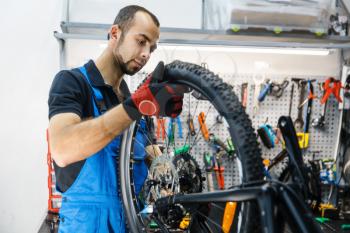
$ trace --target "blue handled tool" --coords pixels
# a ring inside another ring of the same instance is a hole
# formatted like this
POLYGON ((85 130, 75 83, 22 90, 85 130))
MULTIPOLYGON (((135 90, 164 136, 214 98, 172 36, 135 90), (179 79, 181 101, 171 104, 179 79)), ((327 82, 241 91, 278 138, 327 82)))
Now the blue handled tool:
POLYGON ((170 121, 168 125, 168 137, 170 142, 174 142, 175 132, 175 119, 176 119, 177 126, 178 130, 178 136, 179 138, 183 138, 182 127, 181 121, 179 116, 178 116, 175 118, 170 118, 170 121))
POLYGON ((181 121, 179 116, 176 117, 176 118, 178 129, 178 134, 179 138, 183 138, 182 127, 181 121))
POLYGON ((265 99, 266 95, 270 92, 272 86, 272 82, 270 80, 266 80, 268 81, 264 84, 264 87, 261 92, 260 92, 258 97, 258 101, 261 102, 265 99))
POLYGON ((272 127, 273 126, 267 125, 269 124, 264 124, 258 128, 257 132, 263 143, 268 149, 274 148, 275 146, 276 133, 274 131, 272 127))

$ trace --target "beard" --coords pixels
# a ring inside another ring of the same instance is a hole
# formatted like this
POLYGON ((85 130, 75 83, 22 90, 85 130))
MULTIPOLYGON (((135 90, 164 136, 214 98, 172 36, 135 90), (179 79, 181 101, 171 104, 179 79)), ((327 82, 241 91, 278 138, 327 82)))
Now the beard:
POLYGON ((136 70, 128 68, 129 63, 132 62, 131 60, 126 62, 122 61, 119 64, 121 69, 123 73, 131 76, 135 74, 135 73, 139 71, 139 70, 136 69, 136 70))
POLYGON ((125 62, 119 51, 119 46, 121 45, 118 45, 115 51, 114 60, 115 65, 120 67, 121 71, 125 74, 132 76, 133 75, 139 71, 139 69, 133 69, 129 67, 133 67, 129 64, 134 60, 132 59, 130 60, 125 62))

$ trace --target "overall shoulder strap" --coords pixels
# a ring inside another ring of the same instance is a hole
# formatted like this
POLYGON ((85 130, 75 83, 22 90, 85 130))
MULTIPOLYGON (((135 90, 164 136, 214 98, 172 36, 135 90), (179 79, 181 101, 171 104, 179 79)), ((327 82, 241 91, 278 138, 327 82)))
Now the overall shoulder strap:
POLYGON ((80 67, 79 68, 80 72, 82 73, 89 86, 92 91, 92 100, 93 104, 94 112, 95 117, 100 115, 106 111, 107 110, 104 101, 103 96, 100 90, 92 85, 91 82, 91 81, 84 66, 80 67))

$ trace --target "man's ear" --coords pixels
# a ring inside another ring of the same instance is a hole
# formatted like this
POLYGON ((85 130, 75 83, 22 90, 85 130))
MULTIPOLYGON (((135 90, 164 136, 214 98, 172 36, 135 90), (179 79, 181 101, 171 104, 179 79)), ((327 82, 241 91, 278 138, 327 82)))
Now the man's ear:
POLYGON ((121 30, 118 25, 112 25, 109 31, 109 38, 112 39, 116 39, 116 41, 119 37, 121 33, 121 30))

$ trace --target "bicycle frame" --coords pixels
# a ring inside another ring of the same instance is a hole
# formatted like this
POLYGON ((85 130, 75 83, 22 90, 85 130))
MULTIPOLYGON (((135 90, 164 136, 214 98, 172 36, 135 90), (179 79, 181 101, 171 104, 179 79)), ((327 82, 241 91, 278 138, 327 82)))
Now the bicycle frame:
POLYGON ((282 217, 286 221, 293 232, 312 233, 321 233, 322 231, 318 223, 314 220, 313 215, 301 198, 307 196, 307 185, 308 179, 304 172, 304 163, 302 157, 293 123, 290 117, 281 116, 279 120, 278 124, 284 138, 287 154, 289 158, 289 166, 292 176, 292 183, 288 184, 284 184, 277 181, 263 181, 252 184, 244 184, 225 191, 220 191, 209 193, 201 193, 182 195, 176 195, 163 198, 157 200, 156 205, 158 210, 164 208, 169 205, 176 204, 180 204, 184 205, 189 204, 217 202, 241 202, 254 201, 258 203, 260 210, 260 215, 262 227, 264 233, 278 233, 283 231, 280 221, 275 221, 282 217), (299 195, 292 189, 298 189, 299 195))
POLYGON ((195 204, 215 202, 238 202, 255 201, 259 204, 262 228, 264 233, 278 233, 282 232, 281 226, 279 225, 280 221, 275 221, 283 215, 283 219, 286 221, 293 232, 312 233, 320 233, 322 232, 317 222, 315 221, 311 212, 300 198, 291 188, 286 185, 272 181, 267 181, 259 184, 251 185, 244 187, 238 187, 230 190, 207 193, 202 193, 182 195, 181 194, 158 199, 156 202, 156 206, 157 210, 161 209, 174 204, 181 204, 185 206, 188 204, 195 204))
MULTIPOLYGON (((155 213, 165 209, 170 205, 177 204, 186 205, 216 202, 256 202, 260 210, 260 216, 262 228, 264 233, 278 233, 282 232, 281 218, 286 221, 293 232, 312 233, 323 233, 320 227, 314 219, 313 215, 304 202, 303 199, 307 193, 307 177, 304 173, 303 168, 304 164, 302 158, 302 154, 298 144, 297 138, 292 121, 290 117, 281 117, 278 123, 284 139, 289 159, 289 166, 293 179, 290 184, 284 184, 277 181, 259 181, 252 183, 245 183, 239 186, 235 186, 228 190, 208 193, 179 194, 158 199, 155 205, 155 213)), ((122 144, 128 149, 130 149, 134 124, 124 134, 122 144)), ((121 185, 125 185, 131 180, 121 179, 121 185)), ((122 166, 128 167, 129 159, 122 166)), ((133 210, 130 206, 126 206, 126 210, 133 210)), ((137 232, 137 229, 131 229, 132 232, 137 232)), ((125 213, 130 215, 129 211, 125 213)))

